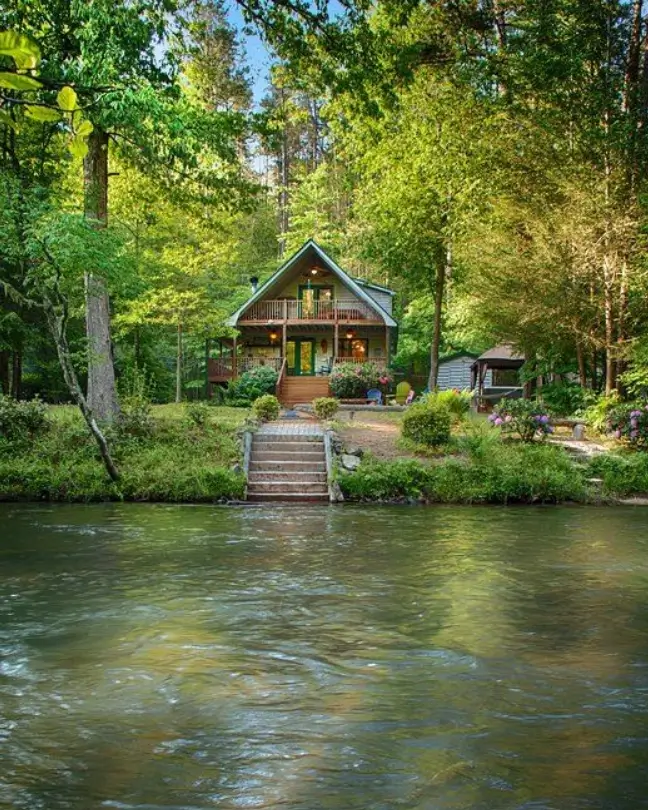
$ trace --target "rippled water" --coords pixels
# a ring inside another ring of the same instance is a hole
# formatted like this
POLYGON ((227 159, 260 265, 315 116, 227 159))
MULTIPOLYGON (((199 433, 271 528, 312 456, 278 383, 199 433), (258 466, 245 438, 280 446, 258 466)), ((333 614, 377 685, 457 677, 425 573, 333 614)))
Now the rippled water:
POLYGON ((274 808, 312 810, 489 808, 614 809, 648 807, 648 511, 627 509, 265 508, 113 506, 0 508, 0 806, 20 808, 274 808))

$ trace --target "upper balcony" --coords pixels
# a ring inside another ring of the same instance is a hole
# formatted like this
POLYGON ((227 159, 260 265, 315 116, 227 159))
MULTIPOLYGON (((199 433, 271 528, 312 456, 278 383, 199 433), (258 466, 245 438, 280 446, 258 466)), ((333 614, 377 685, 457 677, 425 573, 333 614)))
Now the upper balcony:
POLYGON ((357 299, 345 299, 323 300, 265 300, 252 304, 239 319, 239 324, 265 324, 277 322, 298 323, 365 323, 380 324, 384 322, 377 313, 366 303, 357 299))

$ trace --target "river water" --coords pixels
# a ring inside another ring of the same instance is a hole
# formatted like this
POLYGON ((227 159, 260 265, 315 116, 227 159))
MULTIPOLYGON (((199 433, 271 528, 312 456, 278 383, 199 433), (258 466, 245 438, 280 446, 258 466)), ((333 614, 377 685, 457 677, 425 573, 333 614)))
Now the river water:
POLYGON ((563 810, 648 808, 648 511, 636 509, 556 508, 277 507, 249 508, 124 505, 0 507, 0 807, 37 809, 278 808, 285 810, 489 809, 563 810))

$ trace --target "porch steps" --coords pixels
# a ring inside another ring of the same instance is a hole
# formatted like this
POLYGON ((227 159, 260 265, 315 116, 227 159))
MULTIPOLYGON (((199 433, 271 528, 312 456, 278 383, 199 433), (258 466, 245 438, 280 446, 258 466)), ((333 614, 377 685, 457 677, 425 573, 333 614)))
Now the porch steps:
POLYGON ((277 423, 261 428, 252 438, 248 478, 248 500, 254 502, 272 501, 295 502, 325 502, 329 499, 324 438, 321 433, 308 434, 300 431, 299 427, 282 426, 277 423))
POLYGON ((297 404, 306 404, 311 402, 314 398, 330 396, 330 390, 328 377, 286 376, 282 381, 279 393, 279 398, 282 404, 286 407, 291 407, 297 404))

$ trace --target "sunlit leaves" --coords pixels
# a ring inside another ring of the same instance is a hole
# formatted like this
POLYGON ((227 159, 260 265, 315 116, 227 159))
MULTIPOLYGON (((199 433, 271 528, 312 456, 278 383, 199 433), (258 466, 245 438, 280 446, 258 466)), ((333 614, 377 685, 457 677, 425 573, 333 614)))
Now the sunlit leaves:
POLYGON ((21 92, 37 90, 42 87, 41 82, 29 76, 21 74, 6 72, 0 72, 0 86, 9 89, 21 92))
POLYGON ((78 101, 75 91, 70 87, 67 86, 62 88, 57 95, 57 103, 62 110, 66 112, 72 112, 77 109, 78 101))
POLYGON ((27 117, 35 121, 44 122, 57 122, 61 120, 61 115, 57 110, 50 108, 41 106, 27 105, 24 110, 27 117))
POLYGON ((8 30, 0 32, 0 55, 11 57, 19 70, 27 70, 36 68, 40 60, 40 49, 37 43, 28 37, 15 31, 8 30))

